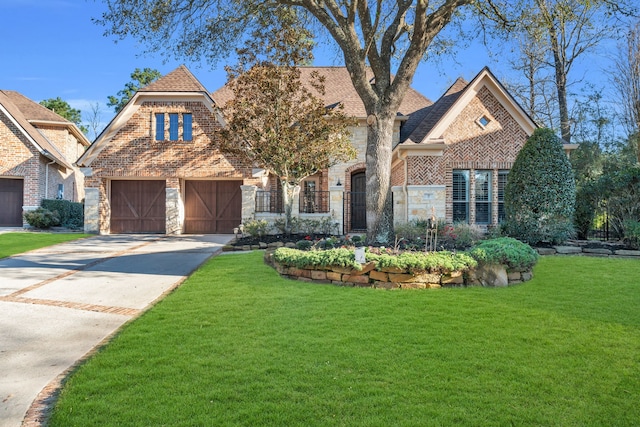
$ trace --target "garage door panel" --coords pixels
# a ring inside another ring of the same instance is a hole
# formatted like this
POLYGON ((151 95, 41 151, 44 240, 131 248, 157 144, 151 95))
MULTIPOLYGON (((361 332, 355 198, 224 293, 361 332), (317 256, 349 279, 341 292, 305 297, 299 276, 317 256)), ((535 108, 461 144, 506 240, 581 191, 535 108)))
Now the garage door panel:
POLYGON ((185 181, 185 233, 232 233, 234 227, 238 226, 241 221, 241 181, 185 181))
POLYGON ((18 227, 23 225, 22 217, 23 195, 23 185, 24 183, 22 179, 0 178, 0 226, 5 227, 18 227))
POLYGON ((165 233, 166 225, 166 181, 137 181, 122 180, 111 182, 111 233, 165 233))

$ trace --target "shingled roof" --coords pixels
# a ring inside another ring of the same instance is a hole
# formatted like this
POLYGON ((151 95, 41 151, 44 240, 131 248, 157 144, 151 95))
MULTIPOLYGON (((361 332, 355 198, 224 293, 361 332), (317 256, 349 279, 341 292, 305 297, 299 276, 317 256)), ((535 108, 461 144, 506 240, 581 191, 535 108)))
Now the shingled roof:
MULTIPOLYGON (((353 85, 346 67, 300 67, 302 83, 309 82, 314 71, 325 77, 325 93, 322 97, 326 106, 341 104, 347 117, 365 118, 367 114, 363 103, 353 85)), ((409 88, 400 106, 398 114, 409 118, 402 127, 402 134, 408 134, 423 118, 432 102, 414 89, 409 88)), ((233 98, 233 93, 226 85, 216 91, 212 95, 218 106, 222 107, 233 98)), ((374 78, 372 72, 370 78, 374 78)))
POLYGON ((73 123, 41 105, 14 91, 0 90, 0 104, 16 125, 30 141, 34 144, 36 148, 41 154, 66 168, 71 168, 71 162, 69 162, 55 144, 48 140, 33 124, 43 122, 61 124, 70 128, 75 126, 73 123))
POLYGON ((458 78, 449 88, 427 111, 413 129, 402 142, 407 143, 411 142, 420 143, 429 132, 446 113, 457 100, 470 83, 462 78, 458 78))
POLYGON ((181 65, 171 72, 146 86, 140 89, 139 92, 208 92, 205 88, 187 68, 185 65, 181 65))

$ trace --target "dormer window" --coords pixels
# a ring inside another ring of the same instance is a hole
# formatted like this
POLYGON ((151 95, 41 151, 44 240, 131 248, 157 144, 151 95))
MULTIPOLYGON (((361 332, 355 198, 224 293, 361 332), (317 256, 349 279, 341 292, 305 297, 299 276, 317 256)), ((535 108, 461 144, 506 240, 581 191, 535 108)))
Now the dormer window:
POLYGON ((484 115, 477 119, 476 122, 481 128, 485 129, 491 121, 491 119, 485 115, 484 115))

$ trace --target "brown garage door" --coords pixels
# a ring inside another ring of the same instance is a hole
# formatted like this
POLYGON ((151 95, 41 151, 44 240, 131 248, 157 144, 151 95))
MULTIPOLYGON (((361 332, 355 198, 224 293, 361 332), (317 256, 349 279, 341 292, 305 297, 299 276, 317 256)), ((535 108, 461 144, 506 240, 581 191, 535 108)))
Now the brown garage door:
POLYGON ((0 226, 5 227, 9 227, 22 226, 23 186, 23 179, 16 179, 0 178, 0 226))
POLYGON ((241 223, 241 206, 242 200, 240 187, 243 181, 185 181, 185 233, 232 233, 234 228, 241 223))
POLYGON ((166 225, 166 198, 165 191, 166 185, 165 181, 153 181, 113 180, 111 184, 111 233, 165 233, 166 225))

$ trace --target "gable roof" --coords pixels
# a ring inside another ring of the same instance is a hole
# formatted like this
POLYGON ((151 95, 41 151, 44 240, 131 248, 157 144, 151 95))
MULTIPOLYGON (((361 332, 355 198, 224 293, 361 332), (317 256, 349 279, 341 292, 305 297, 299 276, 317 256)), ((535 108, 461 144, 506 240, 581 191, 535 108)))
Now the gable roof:
POLYGON ((122 109, 112 120, 85 152, 76 163, 80 166, 88 167, 91 163, 111 141, 122 127, 126 125, 128 121, 144 102, 149 101, 169 102, 178 101, 198 101, 203 103, 211 112, 215 114, 219 122, 224 123, 215 103, 206 89, 184 65, 180 65, 178 68, 137 91, 122 109))
POLYGON ((187 68, 185 65, 180 65, 178 68, 137 91, 141 92, 208 92, 205 88, 187 68))
POLYGON ((484 67, 474 78, 469 84, 460 77, 431 108, 414 130, 400 145, 405 146, 416 144, 442 143, 442 134, 458 115, 483 87, 487 87, 496 98, 525 131, 528 135, 532 134, 534 129, 538 127, 531 117, 527 114, 492 73, 488 67, 484 67))
MULTIPOLYGON (((342 105, 344 109, 344 114, 348 116, 363 119, 368 117, 363 102, 354 87, 346 67, 317 66, 299 67, 301 74, 301 81, 309 88, 313 72, 317 72, 325 78, 325 95, 320 95, 326 106, 342 105)), ((423 116, 428 106, 432 105, 432 101, 413 89, 409 87, 399 109, 398 115, 407 117, 402 129, 413 129, 423 116)), ((222 108, 233 98, 233 93, 226 84, 211 95, 222 108)), ((373 79, 373 73, 369 70, 370 78, 373 79)))
POLYGON ((63 127, 68 129, 82 145, 89 145, 89 142, 75 124, 50 110, 15 91, 0 90, 0 109, 14 124, 42 155, 62 166, 66 168, 72 168, 71 163, 64 155, 61 150, 42 133, 37 128, 38 125, 47 125, 63 127))

